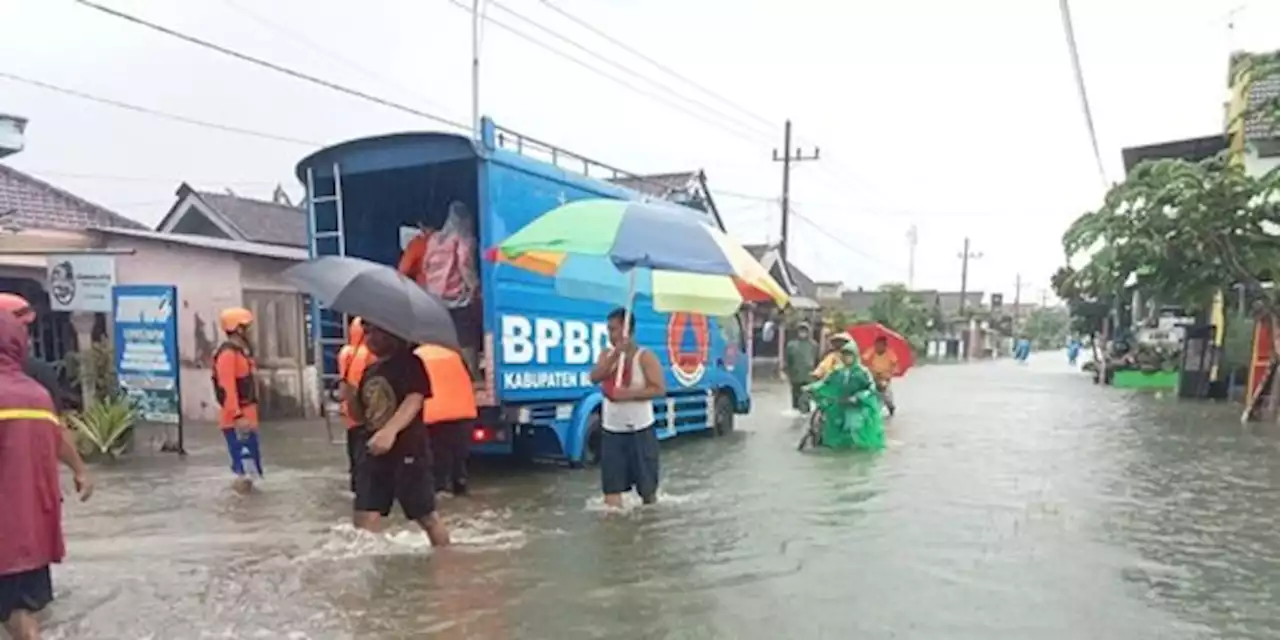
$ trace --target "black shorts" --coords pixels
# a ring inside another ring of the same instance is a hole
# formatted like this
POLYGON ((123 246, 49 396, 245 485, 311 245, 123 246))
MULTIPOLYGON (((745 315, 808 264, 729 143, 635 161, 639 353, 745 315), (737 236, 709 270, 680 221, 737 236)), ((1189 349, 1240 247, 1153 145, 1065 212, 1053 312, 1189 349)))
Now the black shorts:
POLYGON ((600 450, 600 461, 603 493, 608 494, 624 493, 634 488, 643 499, 650 500, 656 496, 659 483, 659 445, 656 433, 652 426, 635 432, 622 432, 602 431, 600 450))
POLYGON ((46 566, 41 568, 19 573, 0 576, 0 623, 7 622, 15 611, 24 611, 35 613, 44 609, 53 599, 53 594, 50 567, 46 566))
POLYGON ((381 455, 364 454, 358 461, 355 474, 354 509, 359 512, 376 512, 388 516, 394 502, 398 502, 406 518, 416 521, 431 515, 435 510, 435 492, 431 456, 424 446, 420 454, 410 455, 399 454, 394 451, 381 455))
POLYGON ((369 432, 362 424, 348 429, 346 433, 346 443, 349 465, 349 471, 351 491, 355 492, 356 470, 358 463, 367 452, 367 445, 369 437, 369 432))

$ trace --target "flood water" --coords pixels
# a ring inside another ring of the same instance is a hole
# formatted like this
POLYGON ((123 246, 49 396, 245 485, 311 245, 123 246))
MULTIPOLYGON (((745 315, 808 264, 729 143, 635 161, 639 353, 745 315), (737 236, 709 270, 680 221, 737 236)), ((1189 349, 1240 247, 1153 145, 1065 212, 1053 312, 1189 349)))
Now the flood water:
POLYGON ((401 520, 388 535, 359 534, 350 528, 343 447, 330 445, 319 422, 273 427, 264 435, 269 476, 260 493, 242 499, 231 494, 217 433, 192 433, 192 455, 183 461, 156 453, 97 470, 99 491, 89 504, 66 502, 69 560, 54 571, 57 595, 45 628, 53 638, 456 638, 460 639, 695 638, 1010 638, 1280 638, 1280 438, 1273 429, 1240 427, 1232 407, 1185 403, 1098 387, 1047 353, 1022 366, 1007 362, 921 368, 895 388, 901 410, 890 426, 891 449, 877 456, 798 454, 799 425, 782 416, 785 389, 756 386, 756 409, 728 439, 690 437, 664 446, 662 503, 623 514, 602 513, 595 473, 556 468, 485 468, 474 477, 475 496, 440 503, 459 545, 436 553, 401 520))

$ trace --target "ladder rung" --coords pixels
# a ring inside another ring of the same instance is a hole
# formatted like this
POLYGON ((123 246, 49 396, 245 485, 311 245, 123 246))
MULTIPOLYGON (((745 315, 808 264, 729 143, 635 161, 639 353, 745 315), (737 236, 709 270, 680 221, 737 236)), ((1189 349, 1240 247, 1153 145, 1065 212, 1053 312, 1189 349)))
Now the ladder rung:
POLYGON ((321 232, 315 232, 313 235, 314 238, 319 239, 333 238, 337 238, 341 237, 342 233, 335 231, 325 231, 321 232))
POLYGON ((337 202, 340 198, 334 194, 329 196, 324 196, 316 197, 311 200, 312 204, 322 204, 332 202, 337 202))

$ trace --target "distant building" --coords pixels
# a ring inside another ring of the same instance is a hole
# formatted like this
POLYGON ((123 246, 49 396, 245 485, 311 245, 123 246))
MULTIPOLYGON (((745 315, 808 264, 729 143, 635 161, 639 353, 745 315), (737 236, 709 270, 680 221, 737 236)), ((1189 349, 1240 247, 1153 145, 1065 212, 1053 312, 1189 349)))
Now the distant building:
POLYGON ((1280 50, 1268 53, 1255 53, 1237 52, 1230 57, 1228 83, 1233 95, 1227 107, 1227 136, 1238 145, 1242 145, 1243 159, 1247 171, 1254 175, 1260 175, 1280 165, 1280 70, 1280 50), (1261 77, 1255 72, 1264 63, 1274 71, 1261 77))
POLYGON ((0 158, 8 156, 22 151, 25 145, 25 131, 27 120, 19 116, 0 114, 0 158))
POLYGON ((219 193, 196 190, 184 182, 177 189, 175 202, 156 228, 159 232, 193 235, 298 248, 308 247, 306 210, 292 205, 282 188, 277 188, 272 202, 240 196, 231 192, 219 193))

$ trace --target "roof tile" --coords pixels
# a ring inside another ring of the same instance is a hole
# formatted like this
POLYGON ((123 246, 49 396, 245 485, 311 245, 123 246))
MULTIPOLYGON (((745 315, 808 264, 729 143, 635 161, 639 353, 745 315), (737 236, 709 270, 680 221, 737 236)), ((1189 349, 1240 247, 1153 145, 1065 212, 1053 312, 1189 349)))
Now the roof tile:
POLYGON ((33 228, 81 230, 90 227, 108 228, 147 229, 145 225, 109 210, 4 164, 0 164, 0 225, 33 228))

